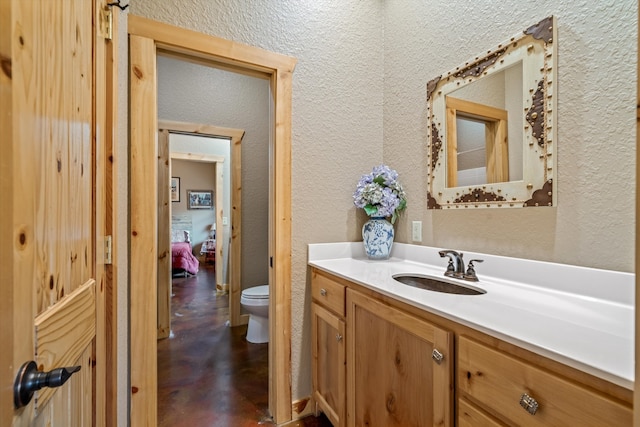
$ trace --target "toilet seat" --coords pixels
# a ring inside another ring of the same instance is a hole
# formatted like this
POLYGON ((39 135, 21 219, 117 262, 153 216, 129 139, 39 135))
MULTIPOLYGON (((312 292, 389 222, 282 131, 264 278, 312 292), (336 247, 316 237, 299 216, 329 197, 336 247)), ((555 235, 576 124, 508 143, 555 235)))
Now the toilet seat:
POLYGON ((261 285, 259 286, 251 287, 246 289, 241 292, 241 297, 245 299, 256 300, 269 300, 269 285, 261 285))

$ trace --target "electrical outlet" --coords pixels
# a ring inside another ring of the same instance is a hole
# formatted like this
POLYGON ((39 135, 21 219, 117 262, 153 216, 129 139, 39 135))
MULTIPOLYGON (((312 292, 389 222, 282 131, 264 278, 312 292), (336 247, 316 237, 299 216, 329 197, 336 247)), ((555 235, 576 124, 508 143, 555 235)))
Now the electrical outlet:
POLYGON ((420 221, 413 221, 412 224, 412 241, 417 242, 421 242, 422 240, 422 222, 420 221))
POLYGON ((224 225, 228 225, 228 217, 223 217, 222 220, 222 224, 224 225))

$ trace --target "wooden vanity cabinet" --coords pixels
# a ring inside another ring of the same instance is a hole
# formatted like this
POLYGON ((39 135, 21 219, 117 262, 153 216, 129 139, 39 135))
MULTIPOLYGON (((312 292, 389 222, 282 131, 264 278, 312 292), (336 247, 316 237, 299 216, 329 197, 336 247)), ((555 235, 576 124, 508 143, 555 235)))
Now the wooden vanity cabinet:
POLYGON ((428 322, 359 292, 347 289, 347 414, 347 426, 397 427, 410 426, 453 426, 453 334, 428 322))
POLYGON ((632 408, 604 394, 539 367, 534 363, 523 360, 464 336, 460 336, 458 340, 457 353, 458 357, 457 378, 458 404, 458 425, 501 425, 498 420, 510 425, 545 426, 630 426, 632 422, 632 408), (481 416, 486 420, 486 424, 478 422, 481 416))
POLYGON ((489 426, 632 426, 632 391, 487 335, 476 330, 409 305, 356 284, 312 268, 313 396, 317 408, 325 413, 334 426, 453 426, 466 427, 489 426), (532 413, 522 406, 521 399, 529 404, 532 413))
POLYGON ((346 391, 345 364, 346 360, 345 345, 345 286, 330 278, 314 270, 312 280, 312 294, 313 302, 311 307, 312 321, 312 371, 313 397, 316 407, 316 416, 321 409, 335 427, 344 427, 346 423, 345 411, 346 407, 346 391))

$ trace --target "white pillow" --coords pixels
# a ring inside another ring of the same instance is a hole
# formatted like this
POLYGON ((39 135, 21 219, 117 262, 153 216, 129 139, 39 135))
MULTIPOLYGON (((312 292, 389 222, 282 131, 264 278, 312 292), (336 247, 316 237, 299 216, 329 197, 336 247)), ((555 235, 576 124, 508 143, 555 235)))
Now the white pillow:
POLYGON ((185 242, 190 243, 190 232, 186 230, 173 230, 172 228, 171 233, 171 242, 177 243, 180 242, 185 242))

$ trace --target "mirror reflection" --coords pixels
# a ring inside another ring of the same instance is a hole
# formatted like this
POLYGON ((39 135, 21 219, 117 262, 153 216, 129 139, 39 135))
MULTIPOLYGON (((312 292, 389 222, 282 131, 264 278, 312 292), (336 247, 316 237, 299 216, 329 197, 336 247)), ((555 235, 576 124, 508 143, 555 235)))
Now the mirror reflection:
POLYGON ((522 180, 522 145, 524 141, 523 125, 522 74, 522 61, 510 67, 455 90, 446 96, 447 136, 447 187, 478 185, 522 180))

